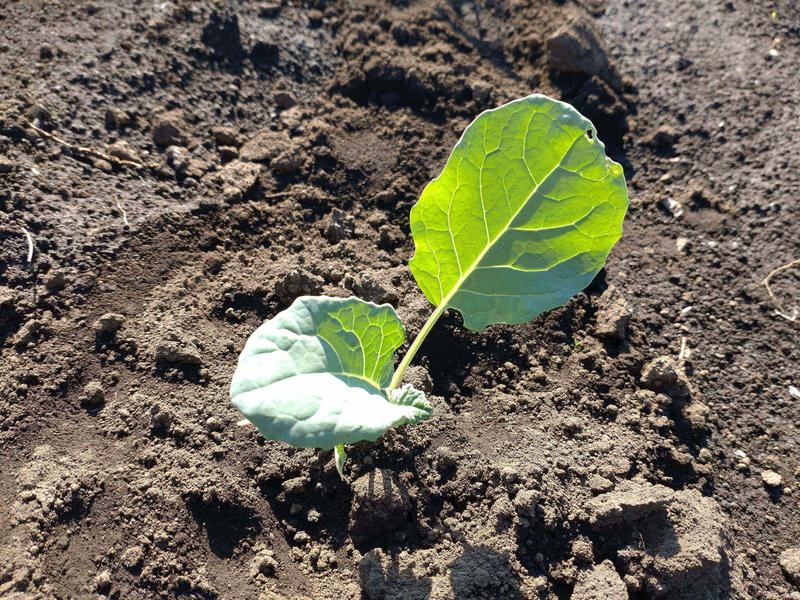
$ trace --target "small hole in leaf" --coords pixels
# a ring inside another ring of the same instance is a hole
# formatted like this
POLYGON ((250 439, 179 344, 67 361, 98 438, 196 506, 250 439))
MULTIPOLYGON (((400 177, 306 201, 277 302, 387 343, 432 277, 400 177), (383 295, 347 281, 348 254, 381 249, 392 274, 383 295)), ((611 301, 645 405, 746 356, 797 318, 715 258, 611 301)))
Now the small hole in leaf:
POLYGON ((589 140, 592 140, 594 137, 592 130, 586 130, 586 135, 589 140))

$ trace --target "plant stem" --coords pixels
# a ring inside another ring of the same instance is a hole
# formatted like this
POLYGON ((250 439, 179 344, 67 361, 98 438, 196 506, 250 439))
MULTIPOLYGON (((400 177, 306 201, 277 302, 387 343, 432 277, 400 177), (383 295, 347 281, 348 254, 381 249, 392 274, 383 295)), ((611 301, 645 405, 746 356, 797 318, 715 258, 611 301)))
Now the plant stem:
POLYGON ((406 370, 422 345, 425 339, 444 311, 447 306, 447 302, 442 302, 434 311, 430 316, 410 346, 408 351, 399 365, 392 379, 387 391, 392 392, 400 383, 406 370))
POLYGON ((343 444, 339 444, 334 447, 334 453, 335 465, 338 473, 340 477, 344 482, 348 482, 347 478, 343 472, 343 467, 347 458, 347 455, 343 444))

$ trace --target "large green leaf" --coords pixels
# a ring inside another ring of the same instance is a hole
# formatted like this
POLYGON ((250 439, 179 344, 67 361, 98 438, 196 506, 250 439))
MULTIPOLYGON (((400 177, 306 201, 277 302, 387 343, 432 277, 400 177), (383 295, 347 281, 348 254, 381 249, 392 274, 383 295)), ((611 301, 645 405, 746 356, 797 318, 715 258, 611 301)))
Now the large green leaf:
POLYGON ((363 440, 374 440, 394 426, 417 422, 430 416, 431 408, 421 393, 409 388, 394 389, 390 396, 382 389, 388 386, 393 374, 394 351, 404 342, 405 333, 402 323, 391 305, 377 305, 354 298, 305 297, 297 298, 291 306, 260 326, 250 337, 240 357, 231 385, 231 401, 267 438, 286 442, 298 447, 314 447, 326 449, 363 440))
POLYGON ((594 126, 571 106, 541 95, 532 95, 480 114, 466 129, 439 176, 429 183, 411 212, 411 229, 417 250, 409 265, 424 294, 437 307, 452 307, 462 312, 465 326, 476 331, 494 323, 521 323, 564 303, 591 282, 622 233, 622 221, 629 202, 622 167, 605 156, 604 146, 598 139, 594 126))

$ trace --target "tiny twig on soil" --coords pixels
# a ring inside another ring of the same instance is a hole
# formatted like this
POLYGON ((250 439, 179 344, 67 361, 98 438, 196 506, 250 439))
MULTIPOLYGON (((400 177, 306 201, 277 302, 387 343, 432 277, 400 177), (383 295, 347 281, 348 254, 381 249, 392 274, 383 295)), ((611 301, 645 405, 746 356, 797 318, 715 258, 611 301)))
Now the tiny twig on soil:
POLYGON ((34 249, 33 240, 32 236, 28 230, 24 227, 20 225, 20 228, 26 237, 27 243, 27 262, 29 265, 32 261, 34 249))
POLYGON ((688 348, 686 336, 681 336, 681 345, 678 358, 678 362, 682 367, 683 365, 691 353, 690 349, 688 348))
POLYGON ((129 222, 127 218, 127 213, 123 207, 122 208, 121 202, 118 196, 115 195, 116 203, 117 208, 118 208, 121 213, 123 221, 124 226, 129 226, 129 222))
POLYGON ((104 160, 115 165, 139 169, 150 168, 150 165, 128 160, 120 159, 103 152, 86 147, 73 144, 56 135, 46 131, 35 125, 31 122, 27 122, 29 126, 42 137, 49 139, 80 154, 87 155, 104 160))
POLYGON ((773 269, 765 278, 762 282, 766 289, 770 299, 776 309, 775 312, 778 316, 793 322, 797 320, 798 316, 798 310, 795 306, 791 312, 787 311, 783 305, 774 294, 770 286, 770 279, 777 274, 794 266, 800 265, 800 257, 786 264, 773 269))

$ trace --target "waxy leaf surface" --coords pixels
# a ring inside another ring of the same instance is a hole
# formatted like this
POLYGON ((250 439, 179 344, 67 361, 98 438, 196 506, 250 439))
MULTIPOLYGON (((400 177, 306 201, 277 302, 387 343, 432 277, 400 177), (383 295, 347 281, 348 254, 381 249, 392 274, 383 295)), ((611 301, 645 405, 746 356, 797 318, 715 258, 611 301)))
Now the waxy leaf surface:
POLYGON ((416 250, 409 267, 425 295, 434 305, 452 307, 462 312, 465 326, 476 331, 495 323, 521 323, 564 303, 589 284, 605 262, 608 254, 622 234, 622 222, 628 205, 626 184, 621 166, 607 157, 593 124, 569 105, 541 95, 533 95, 482 113, 466 129, 439 176, 428 184, 411 213, 411 228, 416 250))
POLYGON ((301 447, 333 448, 338 445, 376 439, 392 427, 407 423, 415 423, 428 417, 432 409, 421 392, 408 388, 395 389, 389 397, 384 390, 392 378, 394 352, 405 340, 405 332, 402 323, 391 305, 378 305, 355 298, 304 297, 297 298, 291 306, 263 324, 251 335, 240 357, 231 385, 231 402, 268 438, 301 447))

